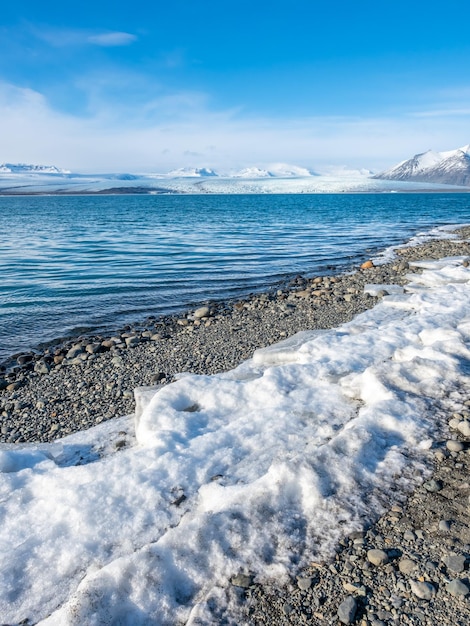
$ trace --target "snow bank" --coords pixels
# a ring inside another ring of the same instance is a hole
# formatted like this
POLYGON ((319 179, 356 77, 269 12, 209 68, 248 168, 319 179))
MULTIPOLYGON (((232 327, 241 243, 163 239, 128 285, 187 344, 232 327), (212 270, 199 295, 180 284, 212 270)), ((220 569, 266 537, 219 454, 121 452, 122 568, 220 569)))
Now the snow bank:
POLYGON ((278 579, 312 558, 329 557, 340 537, 379 515, 384 501, 391 501, 413 486, 426 471, 420 450, 427 448, 437 424, 433 403, 450 395, 466 377, 462 364, 469 357, 470 319, 470 271, 456 258, 420 264, 424 269, 403 292, 384 297, 376 307, 335 330, 305 333, 260 351, 234 371, 218 376, 187 376, 159 390, 140 392, 135 443, 116 452, 115 439, 129 428, 129 421, 112 422, 52 444, 19 448, 2 446, 0 460, 0 613, 4 622, 19 622, 27 617, 44 625, 74 625, 211 623, 211 610, 230 602, 229 580, 241 571, 260 581, 273 576, 278 579))

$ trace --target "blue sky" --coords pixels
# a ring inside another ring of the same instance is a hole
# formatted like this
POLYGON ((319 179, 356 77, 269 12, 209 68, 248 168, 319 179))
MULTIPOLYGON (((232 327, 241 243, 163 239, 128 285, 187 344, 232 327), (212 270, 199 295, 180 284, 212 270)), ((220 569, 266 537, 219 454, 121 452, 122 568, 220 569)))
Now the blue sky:
POLYGON ((419 3, 399 0, 392 3, 339 1, 225 2, 115 2, 82 0, 81 4, 26 0, 2 6, 0 21, 0 161, 49 163, 79 171, 162 171, 181 166, 207 166, 222 170, 283 161, 316 169, 328 166, 364 167, 378 170, 426 149, 448 150, 470 142, 470 2, 461 0, 419 3))

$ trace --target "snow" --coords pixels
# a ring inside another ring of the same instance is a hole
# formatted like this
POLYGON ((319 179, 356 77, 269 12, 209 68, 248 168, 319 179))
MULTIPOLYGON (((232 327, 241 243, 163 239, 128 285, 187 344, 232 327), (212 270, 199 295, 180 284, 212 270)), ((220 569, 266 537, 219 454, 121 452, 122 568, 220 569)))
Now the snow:
MULTIPOLYGON (((149 193, 215 194, 291 194, 304 193, 311 194, 334 193, 383 193, 416 191, 469 190, 457 181, 452 186, 436 180, 436 184, 422 180, 404 181, 401 174, 394 180, 383 180, 384 174, 374 178, 368 169, 356 170, 345 167, 331 167, 315 173, 299 166, 279 163, 271 165, 269 170, 256 167, 246 168, 236 173, 222 175, 209 168, 182 168, 165 174, 153 173, 131 174, 127 173, 93 174, 75 174, 50 166, 28 166, 5 164, 0 167, 0 193, 51 193, 99 193, 116 191, 132 193, 133 189, 141 193, 145 190, 149 193)), ((463 152, 457 151, 461 158, 466 158, 463 152)))
POLYGON ((232 178, 246 178, 250 179, 265 178, 269 178, 274 175, 268 170, 256 167, 248 167, 250 168, 245 168, 233 174, 232 178))
POLYGON ((62 169, 55 166, 44 165, 18 164, 4 163, 0 165, 0 173, 27 174, 70 174, 69 170, 62 169))
POLYGON ((120 418, 50 444, 0 447, 0 614, 4 622, 17 623, 27 618, 44 626, 125 624, 217 624, 210 611, 230 603, 229 580, 242 571, 260 581, 279 579, 311 560, 331 556, 339 538, 380 515, 385 501, 392 502, 426 475, 425 451, 439 423, 435 401, 456 402, 465 379, 461 363, 470 358, 470 270, 462 265, 462 257, 419 263, 424 272, 410 275, 411 283, 337 330, 304 332, 279 344, 256 351, 253 358, 232 371, 214 376, 181 375, 178 381, 161 388, 136 390, 139 408, 134 424, 131 417, 120 418), (128 441, 122 449, 115 445, 119 439, 128 441))
POLYGON ((378 175, 377 178, 400 180, 411 180, 415 179, 438 183, 468 186, 470 163, 469 165, 470 148, 470 144, 455 150, 441 152, 437 152, 430 150, 424 153, 416 155, 410 159, 402 162, 388 170, 378 175))
POLYGON ((218 175, 214 170, 207 168, 181 168, 179 169, 170 171, 166 176, 170 178, 191 177, 217 177, 218 175))

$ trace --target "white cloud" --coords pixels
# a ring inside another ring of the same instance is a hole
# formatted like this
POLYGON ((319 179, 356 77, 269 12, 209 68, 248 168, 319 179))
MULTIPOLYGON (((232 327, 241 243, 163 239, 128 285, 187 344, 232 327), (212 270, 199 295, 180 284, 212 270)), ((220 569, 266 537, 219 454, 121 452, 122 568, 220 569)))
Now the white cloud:
POLYGON ((39 29, 35 26, 32 30, 36 37, 55 47, 62 47, 92 45, 107 47, 127 46, 137 40, 137 36, 127 32, 115 31, 97 32, 88 30, 76 29, 57 29, 47 28, 39 29))
POLYGON ((414 117, 439 117, 462 116, 470 116, 470 108, 446 108, 433 110, 429 110, 410 113, 414 117))
POLYGON ((208 100, 200 94, 178 93, 153 100, 143 107, 125 107, 116 114, 104 98, 95 101, 92 115, 85 118, 57 112, 39 92, 0 83, 0 161, 44 163, 82 172, 139 171, 164 171, 176 167, 195 165, 226 169, 277 162, 287 162, 316 169, 326 165, 344 165, 380 170, 432 147, 437 150, 453 149, 468 142, 469 119, 465 116, 432 117, 404 115, 399 118, 386 117, 317 117, 294 119, 243 118, 239 110, 211 111, 208 100))
POLYGON ((88 40, 90 43, 105 47, 123 46, 128 45, 132 43, 138 39, 135 35, 124 32, 108 32, 89 36, 88 40))

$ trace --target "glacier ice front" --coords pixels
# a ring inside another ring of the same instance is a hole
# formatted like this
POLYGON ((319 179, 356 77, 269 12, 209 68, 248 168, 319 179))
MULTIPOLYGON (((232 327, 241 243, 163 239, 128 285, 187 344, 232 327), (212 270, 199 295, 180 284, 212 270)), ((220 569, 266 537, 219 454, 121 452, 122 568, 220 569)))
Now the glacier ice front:
POLYGON ((187 375, 162 388, 140 391, 135 444, 118 452, 108 443, 119 429, 130 427, 130 422, 110 422, 50 445, 1 449, 0 613, 4 622, 16 623, 28 618, 45 625, 116 624, 218 624, 214 611, 223 611, 232 596, 226 592, 231 578, 241 572, 260 580, 286 577, 311 559, 328 558, 341 537, 380 515, 384 502, 390 502, 414 486, 426 472, 425 450, 439 425, 435 402, 458 398, 466 379, 462 363, 470 358, 470 270, 455 258, 423 264, 422 274, 413 274, 405 292, 387 296, 374 308, 335 330, 303 333, 255 353, 253 358, 231 372, 213 376, 187 375), (85 464, 73 464, 79 452, 85 464))

